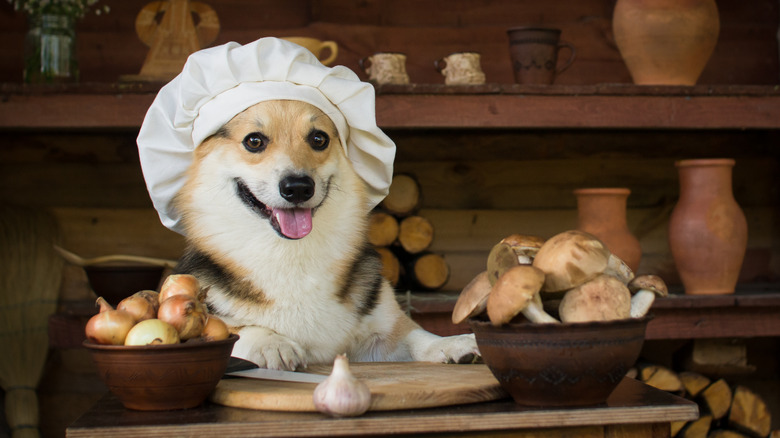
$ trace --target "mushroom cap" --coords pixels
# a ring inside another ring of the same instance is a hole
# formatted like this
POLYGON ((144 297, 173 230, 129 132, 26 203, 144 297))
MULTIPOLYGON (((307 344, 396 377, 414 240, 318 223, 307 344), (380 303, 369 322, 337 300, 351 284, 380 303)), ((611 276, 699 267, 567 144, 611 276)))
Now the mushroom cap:
POLYGON ((487 314, 492 324, 497 326, 507 323, 528 306, 538 294, 544 282, 544 272, 530 265, 518 265, 507 270, 497 281, 493 287, 487 301, 487 314))
POLYGON ((510 268, 520 265, 517 255, 508 243, 500 242, 498 244, 494 245, 489 254, 487 260, 487 271, 488 279, 493 286, 499 277, 510 268))
POLYGON ((543 238, 533 235, 517 234, 513 234, 502 239, 500 243, 505 243, 509 245, 517 255, 520 264, 531 264, 535 256, 545 241, 543 238))
POLYGON ((486 310, 488 295, 490 294, 492 286, 489 281, 487 275, 487 271, 483 271, 472 279, 464 288, 461 292, 455 304, 452 315, 452 322, 457 325, 470 317, 475 316, 486 310))
POLYGON ((668 289, 663 279, 657 275, 649 274, 644 274, 635 277, 632 281, 628 283, 628 288, 632 294, 637 292, 640 290, 648 290, 653 292, 658 296, 664 297, 668 296, 668 289))
POLYGON ((588 233, 577 230, 570 230, 558 234, 547 240, 539 250, 534 259, 533 266, 545 272, 545 282, 542 290, 546 292, 558 292, 570 289, 593 279, 607 268, 611 253, 599 239, 588 233))
POLYGON ((630 318, 631 294, 627 286, 615 277, 604 274, 600 274, 591 280, 566 292, 559 306, 559 316, 562 322, 567 323, 578 322, 605 321, 630 318))

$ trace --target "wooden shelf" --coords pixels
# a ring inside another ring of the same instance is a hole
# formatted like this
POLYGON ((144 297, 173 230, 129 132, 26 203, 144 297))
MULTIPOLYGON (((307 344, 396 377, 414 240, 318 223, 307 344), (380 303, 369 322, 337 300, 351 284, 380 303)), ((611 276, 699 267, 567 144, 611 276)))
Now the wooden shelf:
MULTIPOLYGON (((673 339, 774 337, 780 335, 780 292, 777 287, 768 287, 740 286, 734 295, 686 295, 675 292, 667 298, 656 300, 651 310, 654 318, 648 325, 646 336, 647 340, 673 339)), ((466 333, 470 330, 465 323, 454 327, 449 320, 458 292, 435 292, 433 293, 415 293, 408 296, 399 293, 398 299, 403 307, 410 310, 412 316, 426 328, 442 335, 461 333, 466 333)))
MULTIPOLYGON (((508 128, 531 129, 538 128, 679 129, 780 129, 780 86, 723 86, 665 87, 612 84, 585 86, 529 86, 493 84, 459 87, 430 84, 418 84, 406 86, 379 86, 376 108, 379 126, 386 129, 444 128, 508 128)), ((15 84, 0 84, 0 129, 138 129, 161 84, 129 84, 82 84, 71 86, 32 87, 15 84)))

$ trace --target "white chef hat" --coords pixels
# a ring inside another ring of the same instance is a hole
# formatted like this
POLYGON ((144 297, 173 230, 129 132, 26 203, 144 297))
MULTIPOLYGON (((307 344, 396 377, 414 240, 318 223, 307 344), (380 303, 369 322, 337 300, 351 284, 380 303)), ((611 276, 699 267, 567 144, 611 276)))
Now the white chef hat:
POLYGON ((179 214, 170 202, 185 182, 185 173, 192 161, 195 148, 237 114, 259 102, 278 99, 304 101, 317 107, 332 119, 338 130, 342 146, 358 175, 367 183, 370 207, 375 206, 388 194, 396 144, 376 126, 374 89, 372 85, 361 81, 355 73, 343 66, 326 67, 308 50, 296 44, 276 38, 264 38, 243 46, 234 42, 192 53, 179 75, 161 89, 147 113, 137 139, 140 160, 148 191, 163 224, 170 229, 182 233, 179 214))

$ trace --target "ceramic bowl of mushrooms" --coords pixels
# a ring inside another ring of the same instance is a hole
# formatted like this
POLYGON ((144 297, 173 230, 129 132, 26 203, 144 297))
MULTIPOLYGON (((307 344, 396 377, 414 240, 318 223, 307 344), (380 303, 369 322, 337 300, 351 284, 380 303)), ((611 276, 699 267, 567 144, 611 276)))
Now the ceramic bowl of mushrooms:
POLYGON ((656 297, 669 295, 662 279, 655 275, 637 275, 595 236, 578 230, 568 230, 545 240, 536 236, 509 235, 492 248, 488 256, 486 270, 477 275, 462 291, 453 310, 452 319, 455 324, 467 321, 475 334, 483 360, 502 386, 518 404, 529 406, 567 406, 603 404, 636 361, 644 343, 646 326, 651 317, 648 312, 656 297))

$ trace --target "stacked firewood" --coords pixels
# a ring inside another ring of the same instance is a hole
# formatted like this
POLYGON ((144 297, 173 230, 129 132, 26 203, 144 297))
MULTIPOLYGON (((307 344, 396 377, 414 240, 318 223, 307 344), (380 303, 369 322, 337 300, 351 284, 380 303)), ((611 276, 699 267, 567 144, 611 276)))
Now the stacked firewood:
POLYGON ((672 422, 671 436, 677 438, 780 438, 780 430, 771 431, 771 414, 767 405, 760 395, 744 386, 730 384, 723 378, 712 379, 700 373, 689 371, 675 372, 668 368, 660 365, 644 364, 634 369, 632 374, 639 380, 653 387, 673 393, 694 401, 699 405, 700 417, 696 420, 685 422, 672 422))
POLYGON ((444 286, 449 279, 450 269, 443 256, 429 251, 434 239, 434 228, 430 220, 418 214, 421 201, 421 190, 418 182, 413 176, 404 174, 395 174, 388 195, 370 217, 368 237, 369 241, 380 254, 383 264, 383 274, 394 287, 418 290, 437 290, 444 286))

